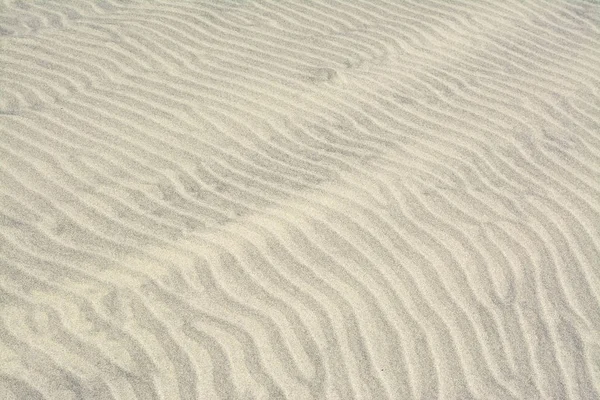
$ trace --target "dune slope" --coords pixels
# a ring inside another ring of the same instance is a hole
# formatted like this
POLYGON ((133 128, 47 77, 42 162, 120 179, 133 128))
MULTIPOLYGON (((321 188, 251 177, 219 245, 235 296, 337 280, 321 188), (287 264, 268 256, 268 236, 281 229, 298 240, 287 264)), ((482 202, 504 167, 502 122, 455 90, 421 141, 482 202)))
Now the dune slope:
POLYGON ((322 0, 284 1, 0 0, 0 399, 600 399, 600 3, 589 0, 465 1, 322 0))

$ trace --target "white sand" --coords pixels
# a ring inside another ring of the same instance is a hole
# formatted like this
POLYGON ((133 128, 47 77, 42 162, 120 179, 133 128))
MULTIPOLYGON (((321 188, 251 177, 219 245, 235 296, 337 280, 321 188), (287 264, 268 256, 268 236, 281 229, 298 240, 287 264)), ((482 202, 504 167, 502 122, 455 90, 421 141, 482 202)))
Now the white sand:
POLYGON ((470 1, 317 0, 281 1, 2 0, 0 12, 0 399, 373 399, 600 399, 600 2, 584 0, 470 1))

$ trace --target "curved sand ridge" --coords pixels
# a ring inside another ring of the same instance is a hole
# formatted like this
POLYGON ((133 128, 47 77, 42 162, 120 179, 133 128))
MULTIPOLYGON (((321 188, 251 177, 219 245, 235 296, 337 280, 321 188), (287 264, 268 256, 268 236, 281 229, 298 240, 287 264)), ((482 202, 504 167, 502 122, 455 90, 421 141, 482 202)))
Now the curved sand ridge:
POLYGON ((10 399, 600 399, 600 4, 592 1, 256 1, 16 1, 0 1, 0 276, 0 399, 10 399))

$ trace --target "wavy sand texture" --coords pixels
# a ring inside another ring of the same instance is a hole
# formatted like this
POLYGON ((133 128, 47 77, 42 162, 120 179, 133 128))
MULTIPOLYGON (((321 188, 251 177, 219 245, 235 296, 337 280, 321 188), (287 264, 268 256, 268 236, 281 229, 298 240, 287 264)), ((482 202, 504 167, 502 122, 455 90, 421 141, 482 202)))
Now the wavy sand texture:
POLYGON ((5 399, 528 399, 600 399, 600 3, 591 1, 559 0, 496 1, 338 0, 188 0, 0 0, 0 398, 5 399))

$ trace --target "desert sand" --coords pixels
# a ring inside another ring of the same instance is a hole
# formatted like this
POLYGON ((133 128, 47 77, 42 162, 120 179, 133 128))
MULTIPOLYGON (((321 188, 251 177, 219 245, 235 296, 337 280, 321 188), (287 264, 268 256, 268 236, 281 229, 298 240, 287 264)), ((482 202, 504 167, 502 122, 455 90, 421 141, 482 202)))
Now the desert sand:
POLYGON ((0 0, 0 399, 140 399, 424 399, 600 399, 600 2, 589 0, 423 0, 144 0, 0 0))

